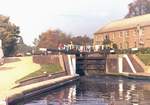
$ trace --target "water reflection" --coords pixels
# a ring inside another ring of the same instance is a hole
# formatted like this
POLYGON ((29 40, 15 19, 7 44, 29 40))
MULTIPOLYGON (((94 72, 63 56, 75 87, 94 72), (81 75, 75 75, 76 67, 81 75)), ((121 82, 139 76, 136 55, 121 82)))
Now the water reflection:
POLYGON ((52 92, 52 91, 49 92, 39 96, 32 98, 34 99, 27 100, 21 103, 15 104, 18 105, 150 105, 150 81, 144 81, 136 80, 138 81, 112 77, 85 77, 76 83, 72 85, 63 87, 52 92))
POLYGON ((121 79, 119 82, 119 99, 122 100, 123 98, 123 81, 121 79))

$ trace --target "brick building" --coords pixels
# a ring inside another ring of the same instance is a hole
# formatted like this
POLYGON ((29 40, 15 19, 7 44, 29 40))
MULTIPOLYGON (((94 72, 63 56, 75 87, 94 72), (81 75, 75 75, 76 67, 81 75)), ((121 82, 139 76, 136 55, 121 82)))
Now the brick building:
POLYGON ((120 20, 114 21, 104 26, 97 31, 94 35, 94 45, 102 45, 103 40, 107 37, 108 38, 112 41, 112 43, 118 44, 117 45, 119 49, 136 48, 145 47, 150 47, 150 14, 146 14, 148 15, 144 15, 131 18, 120 20))

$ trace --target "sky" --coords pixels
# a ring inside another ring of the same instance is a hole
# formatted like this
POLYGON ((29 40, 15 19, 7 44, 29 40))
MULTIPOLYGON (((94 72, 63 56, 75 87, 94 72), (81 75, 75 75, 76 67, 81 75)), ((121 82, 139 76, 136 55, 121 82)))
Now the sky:
POLYGON ((33 40, 38 37, 41 33, 46 31, 49 29, 59 29, 69 34, 76 35, 85 35, 85 34, 91 37, 92 37, 94 32, 104 25, 114 20, 121 19, 128 13, 128 4, 134 0, 0 0, 0 14, 3 15, 8 16, 10 17, 10 21, 20 27, 21 34, 20 32, 20 34, 23 38, 24 42, 28 45, 33 45, 33 40))

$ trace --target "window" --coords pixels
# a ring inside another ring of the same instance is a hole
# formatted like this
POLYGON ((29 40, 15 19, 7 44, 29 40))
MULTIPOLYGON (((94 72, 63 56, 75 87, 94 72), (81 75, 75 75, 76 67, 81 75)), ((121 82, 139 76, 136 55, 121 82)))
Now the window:
POLYGON ((141 31, 141 35, 144 36, 144 28, 142 28, 141 31))
POLYGON ((119 33, 119 34, 120 39, 123 35, 123 32, 121 30, 119 33))
POLYGON ((129 42, 127 42, 124 44, 127 46, 125 46, 127 50, 129 47, 129 42))
POLYGON ((112 36, 112 40, 115 40, 115 32, 113 32, 112 36))
POLYGON ((137 29, 133 30, 133 36, 137 36, 137 30, 135 30, 137 29))
POLYGON ((129 31, 125 31, 124 34, 125 32, 125 37, 128 37, 129 35, 129 31))
POLYGON ((140 29, 135 29, 133 35, 134 36, 144 36, 144 28, 138 28, 140 29))
POLYGON ((107 34, 103 34, 103 41, 105 39, 105 35, 107 34))
POLYGON ((120 43, 120 49, 122 49, 122 43, 120 43))
POLYGON ((108 34, 104 34, 103 39, 109 39, 109 35, 108 34))
POLYGON ((99 45, 100 43, 100 41, 96 41, 96 45, 99 45))
POLYGON ((137 46, 137 42, 133 42, 135 43, 135 47, 134 45, 135 49, 137 46))
POLYGON ((97 38, 96 34, 94 37, 95 41, 97 38))

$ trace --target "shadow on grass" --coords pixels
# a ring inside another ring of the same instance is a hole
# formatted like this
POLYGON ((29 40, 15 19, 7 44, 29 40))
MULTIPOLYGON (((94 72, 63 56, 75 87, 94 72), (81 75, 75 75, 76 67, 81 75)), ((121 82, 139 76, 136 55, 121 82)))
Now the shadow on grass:
POLYGON ((16 58, 12 57, 13 58, 4 58, 4 63, 9 63, 21 61, 21 59, 20 58, 16 58))
POLYGON ((15 67, 0 67, 0 71, 5 70, 11 70, 15 67))
POLYGON ((62 72, 62 70, 61 66, 57 64, 52 64, 54 65, 50 64, 43 64, 45 65, 41 65, 41 69, 38 70, 20 79, 15 82, 19 83, 23 81, 30 80, 33 78, 40 77, 40 76, 49 75, 53 73, 62 72))

